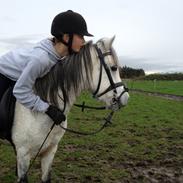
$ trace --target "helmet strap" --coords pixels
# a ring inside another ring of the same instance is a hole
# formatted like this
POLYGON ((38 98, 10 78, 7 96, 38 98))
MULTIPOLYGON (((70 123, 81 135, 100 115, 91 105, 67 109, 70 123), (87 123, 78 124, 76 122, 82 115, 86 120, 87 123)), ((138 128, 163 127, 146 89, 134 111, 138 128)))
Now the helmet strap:
POLYGON ((62 36, 60 39, 59 37, 59 41, 63 43, 67 48, 68 46, 68 50, 69 54, 77 53, 72 49, 73 35, 74 34, 69 34, 69 38, 68 42, 64 41, 62 36))
POLYGON ((68 43, 63 40, 63 38, 60 39, 59 37, 59 41, 63 43, 64 45, 68 47, 70 45, 68 43))
POLYGON ((73 38, 73 34, 69 34, 68 48, 69 53, 70 55, 76 53, 72 48, 73 38))

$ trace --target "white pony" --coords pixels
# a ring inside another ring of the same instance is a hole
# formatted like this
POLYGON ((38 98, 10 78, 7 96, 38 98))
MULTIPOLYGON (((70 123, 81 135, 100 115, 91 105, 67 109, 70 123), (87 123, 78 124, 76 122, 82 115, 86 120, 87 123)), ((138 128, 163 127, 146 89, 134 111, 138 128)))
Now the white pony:
MULTIPOLYGON (((80 53, 71 56, 62 60, 55 65, 47 75, 37 81, 35 87, 35 92, 43 99, 59 107, 67 115, 72 105, 74 104, 76 97, 80 95, 81 91, 88 90, 99 100, 105 102, 106 106, 116 110, 116 109, 126 105, 129 97, 128 93, 120 78, 118 66, 118 60, 112 45, 114 38, 104 38, 100 40, 95 44, 89 42, 81 49, 80 53)), ((26 173, 29 167, 31 159, 35 157, 41 145, 54 122, 46 115, 42 113, 33 112, 17 102, 16 103, 14 121, 12 129, 12 140, 15 147, 17 158, 17 164, 18 182, 23 183, 27 183, 28 181, 26 173)), ((41 158, 42 178, 42 183, 50 183, 51 181, 50 174, 52 162, 60 140, 64 134, 65 130, 61 129, 59 125, 54 127, 48 138, 42 148, 39 154, 41 158)), ((67 128, 67 120, 62 123, 63 127, 67 128)))

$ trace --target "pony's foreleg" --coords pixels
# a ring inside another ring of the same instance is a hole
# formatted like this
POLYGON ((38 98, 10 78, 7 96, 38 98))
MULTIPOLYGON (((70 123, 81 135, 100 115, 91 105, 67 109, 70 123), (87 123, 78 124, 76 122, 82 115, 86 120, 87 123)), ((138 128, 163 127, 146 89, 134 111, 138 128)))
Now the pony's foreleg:
POLYGON ((44 153, 41 157, 41 161, 42 177, 42 183, 51 183, 51 168, 53 160, 54 157, 57 149, 58 145, 54 145, 45 152, 44 153))
POLYGON ((18 183, 28 183, 28 179, 26 173, 29 167, 30 161, 30 156, 27 152, 26 154, 24 149, 21 149, 17 151, 17 163, 18 179, 18 183))

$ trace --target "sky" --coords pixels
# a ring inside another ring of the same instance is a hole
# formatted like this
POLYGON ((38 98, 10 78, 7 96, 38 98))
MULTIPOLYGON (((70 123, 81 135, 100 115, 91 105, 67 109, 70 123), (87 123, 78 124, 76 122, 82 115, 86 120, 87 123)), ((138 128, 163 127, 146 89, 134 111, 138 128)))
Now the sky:
MULTIPOLYGON (((121 66, 125 65, 134 68, 140 68, 144 69, 146 73, 161 72, 183 72, 183 0, 115 0, 111 1, 101 0, 64 0, 5 0, 0 0, 1 4, 0 9, 0 55, 18 47, 27 46, 31 45, 43 39, 51 36, 50 31, 51 23, 55 15, 59 13, 70 9, 83 15, 88 25, 88 31, 94 35, 92 39, 94 42, 103 37, 109 37, 116 36, 113 46, 118 54, 121 66)), ((91 38, 86 38, 86 40, 90 40, 91 38)))

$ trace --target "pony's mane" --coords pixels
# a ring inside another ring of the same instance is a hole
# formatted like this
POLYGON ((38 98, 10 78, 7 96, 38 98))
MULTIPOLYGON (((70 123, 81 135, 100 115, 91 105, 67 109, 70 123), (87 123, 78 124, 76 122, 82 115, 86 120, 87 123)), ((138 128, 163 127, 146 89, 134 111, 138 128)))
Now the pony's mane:
POLYGON ((61 89, 63 96, 66 101, 64 102, 69 102, 69 93, 72 91, 76 96, 78 92, 79 92, 81 88, 81 84, 84 84, 84 82, 88 85, 89 85, 92 73, 93 68, 92 65, 92 61, 90 52, 90 48, 93 44, 92 45, 92 41, 89 42, 83 46, 79 53, 75 54, 73 54, 57 62, 46 75, 41 78, 37 78, 35 85, 35 93, 40 96, 41 100, 48 101, 53 104, 57 106, 58 106, 59 89, 60 90, 61 89))

